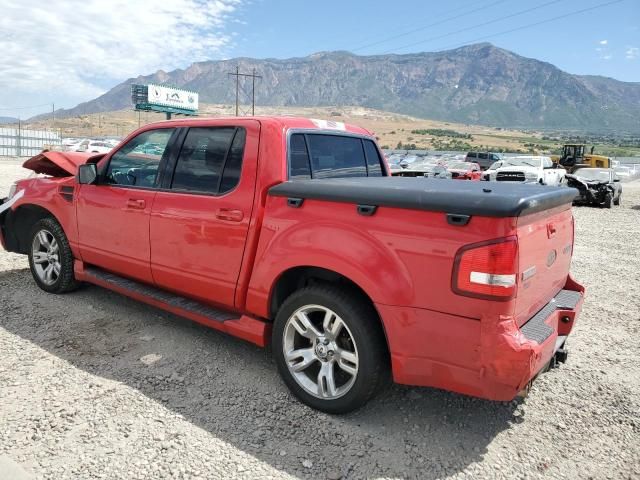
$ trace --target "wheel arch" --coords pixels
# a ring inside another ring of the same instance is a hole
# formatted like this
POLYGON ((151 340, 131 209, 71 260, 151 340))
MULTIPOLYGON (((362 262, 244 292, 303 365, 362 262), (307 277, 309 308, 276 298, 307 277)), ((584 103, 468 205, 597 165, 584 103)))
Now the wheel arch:
POLYGON ((351 294, 361 299, 370 306, 375 317, 375 323, 384 336, 388 354, 389 351, 389 344, 385 327, 381 316, 377 309, 373 300, 369 294, 359 284, 348 277, 336 271, 325 268, 313 266, 296 266, 283 271, 276 279, 271 290, 268 303, 269 307, 269 317, 273 320, 281 306, 289 296, 300 289, 315 283, 338 285, 342 288, 349 290, 351 294))
POLYGON ((24 254, 28 253, 29 243, 29 234, 32 227, 35 223, 44 218, 51 218, 61 224, 60 220, 49 210, 39 205, 28 203, 19 205, 15 210, 7 212, 7 217, 5 222, 6 228, 5 234, 6 236, 7 250, 12 252, 24 254))

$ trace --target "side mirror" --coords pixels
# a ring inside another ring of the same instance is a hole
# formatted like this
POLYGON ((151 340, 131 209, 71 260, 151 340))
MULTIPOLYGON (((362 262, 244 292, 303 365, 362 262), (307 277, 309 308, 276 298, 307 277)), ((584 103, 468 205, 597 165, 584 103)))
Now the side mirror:
POLYGON ((88 164, 80 165, 78 171, 77 180, 79 184, 94 184, 96 181, 98 176, 97 169, 97 165, 94 163, 90 163, 88 164))
POLYGON ((617 182, 619 182, 622 181, 618 178, 616 178, 612 181, 617 182))

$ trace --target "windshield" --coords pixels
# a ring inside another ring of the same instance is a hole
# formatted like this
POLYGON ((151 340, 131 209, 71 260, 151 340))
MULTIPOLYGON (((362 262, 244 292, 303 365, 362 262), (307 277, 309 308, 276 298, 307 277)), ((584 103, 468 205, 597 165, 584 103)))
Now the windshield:
POLYGON ((573 174, 579 177, 585 179, 589 180, 610 181, 610 171, 605 169, 583 168, 584 169, 579 169, 573 174))

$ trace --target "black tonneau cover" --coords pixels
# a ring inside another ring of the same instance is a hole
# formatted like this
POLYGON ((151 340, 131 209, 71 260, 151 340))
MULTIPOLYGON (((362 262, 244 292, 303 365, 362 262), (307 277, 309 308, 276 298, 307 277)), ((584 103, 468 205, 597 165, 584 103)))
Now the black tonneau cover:
POLYGON ((527 215, 571 203, 579 191, 572 188, 513 183, 394 177, 357 177, 349 178, 301 180, 289 181, 276 185, 269 190, 269 195, 276 196, 323 200, 359 204, 443 212, 464 215, 476 215, 494 217, 514 217, 527 215))

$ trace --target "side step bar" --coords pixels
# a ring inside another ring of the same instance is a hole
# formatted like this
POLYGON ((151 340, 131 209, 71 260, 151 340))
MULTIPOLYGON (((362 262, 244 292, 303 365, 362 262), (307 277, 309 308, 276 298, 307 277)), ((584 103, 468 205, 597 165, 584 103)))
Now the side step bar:
POLYGON ((176 314, 211 328, 222 331, 250 342, 262 347, 266 346, 269 340, 271 331, 271 324, 248 316, 217 309, 209 305, 133 280, 122 277, 93 266, 86 266, 83 262, 76 260, 74 266, 75 275, 78 280, 97 285, 114 291, 137 300, 176 314))

